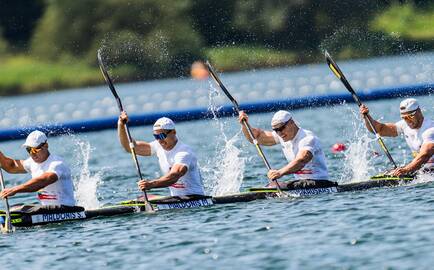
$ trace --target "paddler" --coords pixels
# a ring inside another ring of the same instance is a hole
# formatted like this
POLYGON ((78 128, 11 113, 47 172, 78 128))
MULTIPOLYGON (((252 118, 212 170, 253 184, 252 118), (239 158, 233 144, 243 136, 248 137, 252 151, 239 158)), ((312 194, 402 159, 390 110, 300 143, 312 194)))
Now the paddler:
MULTIPOLYGON (((416 172, 421 168, 425 171, 434 171, 434 121, 424 117, 418 102, 415 98, 409 98, 404 100, 400 104, 400 112, 401 120, 395 123, 380 123, 369 116, 369 110, 367 106, 363 104, 360 107, 360 113, 368 116, 372 122, 379 135, 387 137, 396 137, 400 134, 404 135, 406 141, 413 153, 413 160, 409 163, 390 172, 391 175, 397 176, 410 175, 416 172)), ((368 130, 372 133, 371 129, 365 118, 365 123, 368 130)))
MULTIPOLYGON (((328 172, 324 154, 319 140, 311 131, 300 128, 294 120, 290 112, 281 110, 274 114, 271 121, 271 125, 272 131, 268 131, 257 128, 252 128, 253 135, 260 145, 270 146, 278 144, 282 145, 282 150, 288 162, 288 164, 277 170, 273 169, 268 171, 267 175, 270 180, 276 180, 281 178, 286 175, 293 174, 296 180, 281 184, 283 188, 285 184, 289 189, 308 188, 323 188, 336 186, 337 183, 328 180, 328 172)), ((244 111, 240 111, 239 116, 239 121, 241 124, 243 120, 248 121, 248 116, 244 111)), ((251 143, 253 142, 246 128, 242 123, 242 129, 245 136, 251 143)))
POLYGON ((24 183, 16 186, 4 189, 0 194, 1 198, 11 197, 18 193, 37 192, 37 196, 42 206, 37 209, 43 208, 52 210, 59 209, 68 209, 76 204, 74 196, 73 183, 71 177, 71 172, 69 167, 61 157, 53 155, 49 152, 47 137, 43 132, 36 130, 28 135, 25 142, 22 146, 24 146, 30 157, 24 160, 18 160, 7 157, 0 151, 0 164, 3 169, 10 173, 30 173, 32 178, 24 183))
MULTIPOLYGON (((136 155, 147 156, 156 155, 158 159, 161 170, 164 175, 156 179, 143 179, 138 182, 139 190, 147 190, 168 187, 172 196, 204 196, 204 189, 196 155, 190 147, 182 142, 178 139, 175 124, 172 120, 166 117, 162 117, 157 120, 153 126, 153 135, 155 140, 151 142, 139 141, 133 140, 136 150, 136 155)), ((126 151, 131 152, 126 132, 125 125, 128 121, 127 113, 121 112, 118 122, 118 134, 121 144, 126 151)))

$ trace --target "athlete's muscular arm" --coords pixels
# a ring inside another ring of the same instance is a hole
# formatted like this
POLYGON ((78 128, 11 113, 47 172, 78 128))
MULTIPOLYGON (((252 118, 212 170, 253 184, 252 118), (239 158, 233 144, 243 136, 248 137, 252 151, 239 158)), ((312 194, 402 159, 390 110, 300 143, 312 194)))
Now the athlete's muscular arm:
MULTIPOLYGON (((263 130, 258 128, 252 128, 252 132, 258 143, 258 144, 262 145, 271 146, 276 144, 275 140, 272 134, 272 132, 263 130)), ((249 134, 248 133, 247 129, 243 124, 242 128, 244 136, 249 140, 249 142, 253 143, 253 141, 249 134)))
POLYGON ((368 119, 370 120, 377 132, 380 136, 390 137, 394 137, 398 136, 397 126, 393 123, 382 123, 375 120, 369 115, 369 110, 367 106, 363 104, 360 108, 360 113, 362 114, 365 124, 365 125, 369 131, 373 133, 373 131, 368 121, 368 119))
MULTIPOLYGON (((251 128, 253 136, 254 136, 260 145, 265 145, 269 146, 274 145, 276 144, 275 140, 272 134, 272 132, 263 130, 258 128, 251 128)), ((245 122, 248 123, 248 118, 247 114, 243 111, 240 111, 239 116, 239 121, 242 127, 242 130, 244 135, 249 141, 249 142, 253 143, 253 139, 249 134, 247 129, 243 123, 243 121, 247 121, 245 122)))
POLYGON ((398 168, 392 172, 392 175, 399 176, 417 171, 419 169, 434 155, 434 143, 424 143, 421 147, 421 148, 418 154, 410 163, 403 167, 399 168, 398 168))
MULTIPOLYGON (((128 115, 123 111, 119 117, 118 124, 118 135, 120 142, 122 146, 127 152, 131 153, 131 150, 128 139, 125 125, 128 121, 128 115)), ((150 144, 144 141, 136 141, 132 139, 134 145, 135 151, 137 155, 146 156, 150 156, 151 154, 151 149, 150 144)))
POLYGON ((139 189, 142 190, 146 190, 155 188, 159 188, 168 187, 173 184, 177 182, 180 178, 186 174, 188 170, 187 166, 186 166, 182 164, 174 164, 170 171, 165 175, 159 178, 160 179, 150 180, 145 180, 145 179, 138 182, 139 189))
POLYGON ((301 150, 297 155, 295 159, 293 160, 288 164, 282 168, 278 170, 270 170, 267 174, 270 180, 276 180, 280 178, 285 175, 289 174, 294 173, 302 169, 306 164, 312 160, 313 156, 311 152, 307 150, 301 150))
POLYGON ((26 171, 24 168, 23 164, 23 160, 15 160, 11 158, 7 157, 1 152, 0 153, 0 162, 1 168, 2 168, 9 173, 26 173, 26 171))
POLYGON ((12 196, 18 193, 35 192, 57 181, 58 177, 56 173, 50 172, 46 172, 39 176, 31 179, 24 183, 11 188, 7 188, 3 190, 0 194, 0 197, 3 198, 12 196))

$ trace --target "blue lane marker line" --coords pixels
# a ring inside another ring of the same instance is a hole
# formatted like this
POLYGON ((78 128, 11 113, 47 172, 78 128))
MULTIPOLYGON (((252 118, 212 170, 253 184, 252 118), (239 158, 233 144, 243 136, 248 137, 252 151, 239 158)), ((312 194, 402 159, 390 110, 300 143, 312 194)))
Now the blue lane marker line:
MULTIPOLYGON (((51 136, 55 136, 64 134, 86 132, 117 128, 117 116, 113 117, 101 118, 84 121, 74 121, 56 124, 40 125, 0 130, 0 141, 15 140, 24 138, 33 130, 38 129, 45 132, 51 136)), ((310 96, 296 98, 273 100, 268 100, 264 102, 256 102, 240 104, 240 109, 247 111, 249 113, 257 113, 268 112, 283 109, 300 109, 308 107, 317 107, 338 104, 345 102, 354 102, 350 94, 330 94, 332 95, 310 96)), ((130 126, 152 125, 159 117, 165 116, 170 118, 177 122, 211 118, 213 117, 213 113, 207 108, 197 108, 151 113, 130 115, 130 126)), ((360 92, 359 96, 361 100, 366 101, 411 96, 426 95, 434 93, 434 84, 423 84, 421 85, 415 85, 381 89, 370 90, 369 92, 360 92)), ((231 116, 235 113, 232 106, 228 105, 220 108, 215 114, 219 117, 231 116)))

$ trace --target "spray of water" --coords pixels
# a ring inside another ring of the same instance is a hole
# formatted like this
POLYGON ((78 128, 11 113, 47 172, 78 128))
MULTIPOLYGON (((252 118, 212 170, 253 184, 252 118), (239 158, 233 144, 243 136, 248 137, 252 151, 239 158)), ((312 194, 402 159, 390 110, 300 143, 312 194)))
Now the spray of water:
POLYGON ((78 205, 85 207, 87 209, 94 209, 100 207, 100 203, 98 199, 97 193, 97 189, 98 185, 102 182, 102 173, 101 171, 93 175, 90 173, 89 166, 89 162, 92 149, 89 142, 83 141, 77 141, 75 145, 79 146, 78 147, 75 152, 76 156, 74 160, 78 161, 74 166, 74 168, 78 168, 80 172, 74 179, 75 191, 76 200, 78 205))
POLYGON ((371 147, 375 139, 369 137, 360 117, 356 112, 347 106, 346 109, 352 114, 353 114, 351 122, 351 128, 347 135, 351 137, 347 151, 345 152, 343 173, 340 180, 341 183, 350 182, 354 182, 366 180, 376 172, 372 171, 375 166, 372 166, 375 150, 371 147))
POLYGON ((242 183, 245 164, 244 159, 240 157, 241 151, 234 145, 239 139, 238 134, 228 140, 225 138, 224 142, 221 144, 219 149, 216 149, 216 154, 214 160, 215 164, 215 168, 214 173, 210 178, 212 191, 211 190, 211 194, 215 196, 228 194, 235 193, 239 192, 242 183))
POLYGON ((372 156, 372 151, 370 148, 370 143, 375 140, 370 139, 366 134, 359 137, 356 137, 354 141, 350 143, 347 151, 345 154, 344 165, 345 163, 343 179, 342 177, 341 181, 343 182, 350 181, 348 182, 368 180, 371 175, 370 168, 370 160, 372 156))
POLYGON ((419 173, 418 173, 415 179, 416 180, 412 182, 412 184, 416 184, 430 182, 434 181, 434 175, 431 173, 421 172, 419 173))
POLYGON ((217 118, 216 112, 221 107, 215 106, 215 99, 219 96, 219 92, 214 88, 212 86, 209 95, 209 108, 213 115, 213 124, 219 129, 219 134, 214 139, 216 142, 214 153, 207 162, 206 166, 204 166, 202 170, 205 176, 205 184, 207 188, 213 196, 235 193, 239 192, 242 183, 245 164, 245 159, 241 157, 241 150, 235 145, 240 139, 241 132, 236 133, 232 138, 228 138, 225 132, 227 130, 226 123, 222 120, 217 118))

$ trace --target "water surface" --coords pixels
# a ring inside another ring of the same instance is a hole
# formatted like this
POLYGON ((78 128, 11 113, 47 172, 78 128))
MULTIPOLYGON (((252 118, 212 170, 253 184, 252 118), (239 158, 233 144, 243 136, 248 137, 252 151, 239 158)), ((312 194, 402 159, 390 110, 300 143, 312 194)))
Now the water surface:
MULTIPOLYGON (((337 194, 327 194, 309 198, 289 199, 276 199, 216 206, 207 208, 164 211, 154 214, 136 214, 31 228, 0 237, 0 269, 151 269, 232 269, 242 267, 248 269, 430 269, 434 263, 432 252, 434 245, 434 184, 429 182, 416 185, 337 194)), ((52 153, 63 156, 71 164, 80 202, 90 208, 140 196, 136 188, 137 175, 130 155, 121 149, 114 129, 98 132, 50 138, 49 145, 52 153)), ((194 148, 198 154, 208 193, 232 193, 249 186, 266 185, 265 169, 253 146, 247 143, 240 133, 240 127, 234 117, 178 123, 177 128, 180 139, 194 148)), ((302 128, 313 130, 321 140, 326 153, 332 178, 341 183, 360 180, 390 167, 386 158, 363 127, 354 104, 302 110, 292 112, 302 128), (331 154, 330 147, 337 142, 344 142, 352 150, 344 154, 331 154)), ((398 108, 400 99, 368 102, 373 117, 392 122, 399 121, 398 108)), ((410 153, 402 137, 385 140, 396 160, 401 164, 410 160, 410 153)), ((1 143, 1 151, 9 156, 25 159, 27 155, 19 140, 1 143)), ((160 175, 156 158, 140 158, 143 174, 151 179, 160 175)), ((285 162, 279 146, 263 148, 273 168, 284 166, 285 162)), ((251 115, 250 122, 255 127, 268 128, 272 113, 251 115)), ((430 96, 419 97, 425 115, 432 118, 434 111, 434 98, 430 96)), ((152 140, 152 129, 148 126, 131 128, 136 139, 152 140)), ((6 174, 7 186, 25 181, 29 176, 6 174)), ((34 194, 13 197, 11 203, 34 201, 34 194)), ((160 194, 167 194, 165 190, 156 192, 160 194)))

